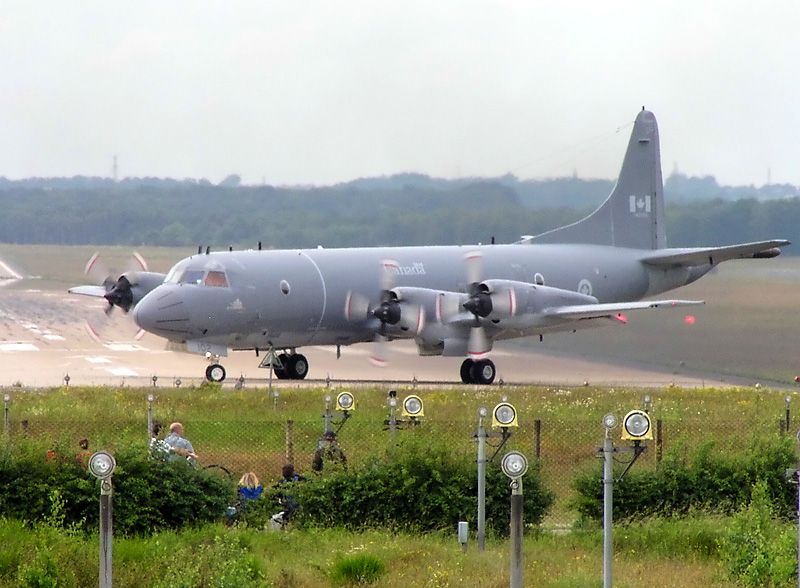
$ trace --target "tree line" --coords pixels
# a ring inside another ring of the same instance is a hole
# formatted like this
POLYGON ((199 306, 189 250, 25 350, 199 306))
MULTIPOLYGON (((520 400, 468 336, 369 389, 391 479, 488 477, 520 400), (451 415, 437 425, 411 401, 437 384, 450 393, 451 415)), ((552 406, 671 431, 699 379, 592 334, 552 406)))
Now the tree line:
MULTIPOLYGON (((229 246, 251 248, 260 240, 266 248, 372 246, 486 243, 493 237, 500 243, 511 242, 572 222, 588 214, 610 193, 612 181, 572 178, 521 181, 513 178, 442 180, 412 173, 386 178, 364 179, 328 187, 242 186, 229 181, 223 185, 191 180, 131 179, 116 183, 104 178, 33 179, 12 181, 0 178, 0 242, 30 244, 95 244, 187 246, 203 244, 221 248, 229 246)), ((800 223, 800 196, 794 186, 736 190, 721 187, 706 178, 692 179, 673 174, 665 184, 669 246, 719 245, 770 238, 795 239, 800 223), (735 200, 726 196, 732 192, 750 195, 735 200)))

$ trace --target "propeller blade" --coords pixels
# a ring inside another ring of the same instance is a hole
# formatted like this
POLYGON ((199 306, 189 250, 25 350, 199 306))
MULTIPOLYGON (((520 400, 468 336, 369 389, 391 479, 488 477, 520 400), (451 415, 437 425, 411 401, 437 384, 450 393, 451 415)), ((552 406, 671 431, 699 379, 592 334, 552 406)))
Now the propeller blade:
POLYGON ((395 287, 396 277, 399 271, 399 264, 396 260, 385 259, 381 261, 381 274, 380 278, 381 290, 386 291, 390 290, 395 287))
POLYGON ((483 254, 479 251, 472 251, 464 254, 464 259, 466 275, 468 284, 472 284, 479 283, 482 278, 482 261, 483 254))
POLYGON ((490 350, 489 343, 485 331, 483 327, 477 326, 470 329, 468 344, 468 354, 471 359, 476 360, 480 360, 486 358, 490 350))
POLYGON ((405 304, 402 308, 400 323, 401 327, 412 331, 417 335, 421 333, 425 326, 425 312, 423 307, 415 305, 405 304))
POLYGON ((388 365, 387 352, 387 345, 388 339, 379 333, 376 335, 373 343, 372 352, 369 358, 370 363, 377 367, 385 367, 388 365))
POLYGON ((437 322, 442 323, 446 322, 453 317, 459 315, 461 311, 464 298, 464 295, 447 292, 441 292, 436 299, 436 318, 437 322))
POLYGON ((108 267, 100 258, 99 252, 96 251, 89 259, 85 265, 84 272, 90 282, 104 288, 106 292, 110 289, 114 282, 114 278, 112 278, 111 273, 108 267))
POLYGON ((352 291, 349 291, 346 298, 344 312, 346 320, 351 321, 355 321, 362 320, 368 317, 369 313, 369 300, 364 296, 352 291))
POLYGON ((143 256, 136 251, 133 251, 126 267, 126 271, 148 271, 148 265, 146 261, 143 256))

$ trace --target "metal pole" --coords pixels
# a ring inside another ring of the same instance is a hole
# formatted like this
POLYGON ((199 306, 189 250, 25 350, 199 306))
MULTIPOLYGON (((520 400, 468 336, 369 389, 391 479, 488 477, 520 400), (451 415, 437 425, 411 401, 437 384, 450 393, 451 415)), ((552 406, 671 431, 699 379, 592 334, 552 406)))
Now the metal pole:
POLYGON ((324 420, 324 433, 332 432, 332 422, 331 399, 329 396, 326 396, 325 401, 325 411, 323 416, 324 420))
POLYGON ((389 408, 389 424, 390 437, 393 441, 396 434, 397 426, 396 411, 396 407, 390 401, 389 408))
POLYGON ((478 486, 477 490, 478 496, 477 529, 477 541, 479 551, 484 551, 485 547, 485 500, 486 468, 486 433, 483 422, 483 417, 479 415, 479 421, 477 437, 478 448, 477 457, 477 464, 478 486))
POLYGON ((287 420, 286 427, 286 463, 294 464, 294 444, 293 439, 294 435, 293 432, 294 424, 293 420, 287 420))
POLYGON ((10 434, 10 395, 5 393, 4 398, 4 434, 7 438, 10 434))
POLYGON ((523 584, 523 504, 522 478, 516 478, 511 481, 512 494, 511 495, 511 526, 510 530, 511 536, 511 557, 510 584, 511 588, 522 588, 523 584))
POLYGON ((148 434, 147 438, 149 442, 153 435, 153 402, 154 398, 152 394, 148 394, 147 399, 147 422, 148 434))
POLYGON ((656 424, 656 463, 657 465, 661 463, 663 454, 663 422, 661 419, 657 419, 656 424))
POLYGON ((538 461, 541 456, 541 420, 537 418, 534 422, 534 442, 535 456, 538 461))
POLYGON ((603 445, 604 466, 603 485, 604 490, 603 495, 603 588, 612 588, 612 563, 613 553, 612 530, 613 506, 613 445, 609 430, 607 429, 603 445))
POLYGON ((111 478, 101 480, 100 511, 100 549, 99 584, 100 588, 112 588, 112 538, 113 534, 112 511, 112 487, 111 478))

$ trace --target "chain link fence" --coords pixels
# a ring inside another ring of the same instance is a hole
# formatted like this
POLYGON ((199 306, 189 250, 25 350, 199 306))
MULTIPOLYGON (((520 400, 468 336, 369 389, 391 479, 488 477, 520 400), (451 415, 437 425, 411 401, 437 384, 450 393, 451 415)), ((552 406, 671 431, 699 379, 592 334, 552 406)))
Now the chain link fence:
MULTIPOLYGON (((597 455, 604 433, 598 408, 558 413, 540 405, 541 418, 530 408, 518 415, 517 426, 508 428, 505 441, 499 427, 491 428, 492 407, 500 400, 496 391, 450 390, 431 392, 412 391, 425 400, 424 416, 414 421, 401 413, 402 399, 411 392, 398 392, 397 426, 390 427, 391 412, 385 390, 356 391, 356 408, 347 414, 335 410, 336 390, 297 390, 280 394, 251 390, 211 394, 161 389, 100 389, 86 390, 63 388, 49 391, 5 391, 3 432, 6 445, 25 438, 41 445, 42 451, 79 456, 85 451, 78 445, 81 439, 89 439, 89 451, 116 448, 124 444, 138 444, 147 452, 152 421, 161 423, 166 434, 171 422, 180 421, 198 456, 198 466, 220 470, 236 481, 246 472, 255 472, 265 487, 279 480, 283 464, 292 463, 298 473, 310 475, 313 456, 327 426, 337 432, 338 443, 347 457, 348 467, 356 468, 371 462, 405 437, 413 436, 426 442, 444 443, 453 454, 475 461, 479 405, 490 409, 485 428, 492 433, 488 440, 487 456, 496 468, 504 452, 513 449, 523 452, 539 469, 544 486, 554 492, 557 498, 547 522, 555 526, 568 524, 575 518, 569 507, 575 475, 601 466, 597 455), (440 400, 446 400, 447 410, 436 410, 440 400), (329 423, 326 419, 326 406, 330 406, 329 423)), ((660 415, 658 410, 651 411, 655 437, 634 467, 653 469, 667 451, 690 451, 702 442, 712 441, 720 450, 739 451, 747 446, 742 422, 715 422, 702 410, 660 415)), ((788 401, 785 408, 747 422, 748 435, 776 435, 793 430, 788 401)))

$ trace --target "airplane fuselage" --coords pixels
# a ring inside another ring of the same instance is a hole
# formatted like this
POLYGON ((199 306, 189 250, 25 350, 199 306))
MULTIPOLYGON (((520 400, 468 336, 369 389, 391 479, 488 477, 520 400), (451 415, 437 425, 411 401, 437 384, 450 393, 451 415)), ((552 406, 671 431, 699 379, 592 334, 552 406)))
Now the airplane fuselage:
MULTIPOLYGON (((165 281, 142 300, 135 309, 137 321, 148 330, 176 342, 202 341, 235 349, 293 348, 309 345, 345 345, 373 340, 374 326, 367 320, 349 320, 344 311, 349 294, 355 292, 375 302, 379 299, 383 261, 393 260, 394 287, 465 293, 468 284, 464 264, 465 253, 480 252, 488 278, 555 287, 595 297, 598 302, 635 301, 685 284, 703 274, 692 275, 685 269, 655 270, 641 263, 642 250, 592 245, 508 245, 323 249, 223 252, 194 255, 176 264, 165 281), (223 271, 227 285, 215 288, 195 281, 180 281, 181 273, 223 271)), ((497 339, 575 328, 558 323, 518 326, 505 332, 502 323, 497 323, 497 339)), ((448 333, 429 329, 429 338, 445 338, 448 333)), ((429 325, 433 319, 433 309, 427 311, 429 325)))

